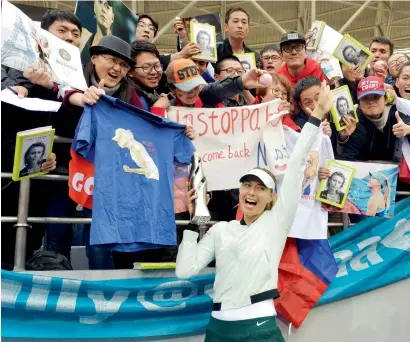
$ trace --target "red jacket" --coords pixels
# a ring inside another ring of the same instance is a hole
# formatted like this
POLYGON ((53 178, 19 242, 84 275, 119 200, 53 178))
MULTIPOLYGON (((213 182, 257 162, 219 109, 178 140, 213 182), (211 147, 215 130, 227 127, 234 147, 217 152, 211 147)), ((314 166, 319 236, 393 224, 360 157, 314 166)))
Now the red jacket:
POLYGON ((306 57, 305 63, 305 67, 300 75, 296 77, 295 78, 290 75, 286 64, 283 64, 282 68, 279 70, 278 74, 280 74, 284 76, 288 79, 291 84, 292 87, 295 87, 298 81, 305 77, 310 76, 314 76, 318 77, 321 81, 326 80, 326 78, 320 67, 320 65, 314 60, 307 58, 306 57))

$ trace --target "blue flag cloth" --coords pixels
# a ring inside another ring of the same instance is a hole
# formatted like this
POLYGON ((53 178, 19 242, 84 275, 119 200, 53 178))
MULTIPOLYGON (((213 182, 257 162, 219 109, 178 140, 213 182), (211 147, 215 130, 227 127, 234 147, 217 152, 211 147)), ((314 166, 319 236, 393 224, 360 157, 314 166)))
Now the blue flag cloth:
MULTIPOLYGON (((150 277, 148 272, 141 278, 93 281, 69 279, 12 272, 2 270, 2 290, 1 294, 2 312, 2 337, 31 338, 63 338, 82 339, 93 338, 160 337, 166 340, 168 336, 203 333, 209 320, 212 308, 212 287, 214 280, 214 274, 207 274, 194 277, 187 280, 180 280, 173 277, 150 277)), ((336 259, 339 265, 339 272, 318 303, 325 304, 366 292, 406 278, 410 277, 410 197, 397 203, 395 219, 369 218, 329 239, 336 259)))

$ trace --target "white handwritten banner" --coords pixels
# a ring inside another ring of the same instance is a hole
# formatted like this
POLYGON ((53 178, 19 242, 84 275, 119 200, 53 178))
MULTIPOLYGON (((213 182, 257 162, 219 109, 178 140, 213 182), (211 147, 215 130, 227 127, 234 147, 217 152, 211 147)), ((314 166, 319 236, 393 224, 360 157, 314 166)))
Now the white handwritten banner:
POLYGON ((281 175, 286 167, 286 163, 289 156, 286 150, 282 124, 280 119, 284 112, 278 112, 280 100, 274 100, 270 102, 256 105, 230 108, 202 108, 170 107, 167 113, 168 119, 185 124, 189 120, 195 128, 196 136, 194 143, 197 151, 201 157, 205 175, 208 181, 208 191, 238 188, 240 177, 255 166, 268 167, 277 175, 281 175), (263 136, 269 137, 269 150, 265 146, 263 136))

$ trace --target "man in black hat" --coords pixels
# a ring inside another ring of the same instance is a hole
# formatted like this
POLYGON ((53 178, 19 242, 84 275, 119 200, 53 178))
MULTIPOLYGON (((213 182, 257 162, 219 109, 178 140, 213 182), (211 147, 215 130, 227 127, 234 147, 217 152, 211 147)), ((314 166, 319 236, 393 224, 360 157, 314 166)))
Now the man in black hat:
POLYGON ((317 62, 311 59, 307 58, 306 51, 306 41, 303 35, 295 31, 290 31, 282 36, 280 43, 281 54, 285 63, 278 73, 286 77, 290 82, 293 88, 295 87, 298 81, 303 78, 309 76, 315 76, 322 80, 326 80, 326 78, 317 62))

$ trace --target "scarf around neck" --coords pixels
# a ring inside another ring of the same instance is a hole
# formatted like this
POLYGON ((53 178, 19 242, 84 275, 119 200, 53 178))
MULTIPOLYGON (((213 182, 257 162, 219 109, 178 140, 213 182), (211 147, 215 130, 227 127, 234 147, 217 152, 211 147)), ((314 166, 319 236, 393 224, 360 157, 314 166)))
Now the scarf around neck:
MULTIPOLYGON (((109 96, 113 96, 119 89, 121 85, 121 80, 116 86, 112 87, 104 87, 105 94, 109 96)), ((98 88, 99 81, 98 83, 97 81, 94 72, 93 74, 92 72, 91 77, 91 85, 92 85, 98 88)))
POLYGON ((372 119, 374 118, 367 117, 375 126, 377 130, 382 131, 383 131, 384 128, 387 122, 391 106, 385 106, 385 108, 381 118, 377 119, 372 119))

